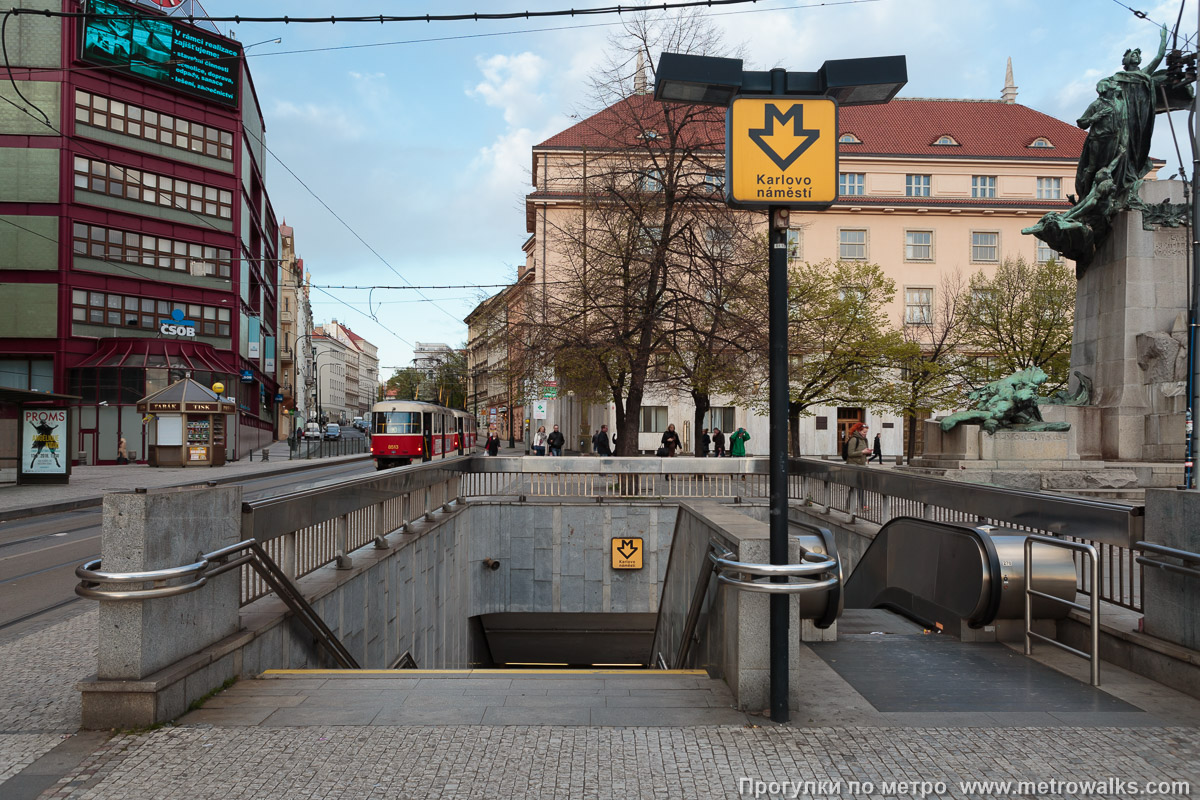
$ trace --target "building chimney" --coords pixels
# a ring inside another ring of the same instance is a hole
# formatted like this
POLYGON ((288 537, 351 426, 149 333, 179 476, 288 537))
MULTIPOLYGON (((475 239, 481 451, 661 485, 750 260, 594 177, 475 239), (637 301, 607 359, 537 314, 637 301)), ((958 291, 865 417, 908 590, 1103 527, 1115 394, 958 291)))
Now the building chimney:
POLYGON ((1002 102, 1009 104, 1015 104, 1017 96, 1017 87, 1014 82, 1011 57, 1009 57, 1007 63, 1005 85, 1001 95, 1002 102))
POLYGON ((645 71, 645 63, 643 54, 643 50, 640 46, 637 53, 636 66, 636 70, 634 78, 634 93, 637 95, 643 95, 648 94, 648 83, 645 71))

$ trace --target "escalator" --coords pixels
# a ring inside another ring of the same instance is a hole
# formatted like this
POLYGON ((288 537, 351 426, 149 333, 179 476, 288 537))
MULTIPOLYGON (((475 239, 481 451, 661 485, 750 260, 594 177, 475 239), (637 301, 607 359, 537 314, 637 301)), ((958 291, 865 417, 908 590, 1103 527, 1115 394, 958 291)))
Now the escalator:
MULTIPOLYGON (((1003 620, 1024 619, 1024 533, 1009 529, 938 522, 901 516, 890 521, 880 529, 845 584, 845 608, 882 608, 895 611, 930 629, 958 636, 964 623, 971 628, 981 628, 1003 620)), ((1043 547, 1036 549, 1034 590, 1073 602, 1076 592, 1076 568, 1070 551, 1043 547)), ((1061 619, 1069 612, 1068 606, 1035 597, 1032 609, 1034 619, 1061 619)))

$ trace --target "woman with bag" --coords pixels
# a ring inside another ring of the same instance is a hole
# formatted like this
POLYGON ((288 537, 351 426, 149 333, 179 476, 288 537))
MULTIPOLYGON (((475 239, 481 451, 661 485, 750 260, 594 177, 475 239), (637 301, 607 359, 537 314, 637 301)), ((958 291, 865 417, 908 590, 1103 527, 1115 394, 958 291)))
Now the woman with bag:
POLYGON ((872 452, 868 445, 867 434, 868 427, 860 422, 853 425, 850 429, 846 445, 847 463, 863 466, 867 465, 867 458, 872 452))
POLYGON ((665 452, 664 455, 668 457, 673 457, 677 449, 681 447, 681 441, 675 429, 674 424, 669 424, 667 430, 663 435, 661 440, 662 448, 665 452))
POLYGON ((546 444, 548 436, 544 425, 539 427, 534 436, 532 448, 535 454, 543 457, 546 453, 546 444))

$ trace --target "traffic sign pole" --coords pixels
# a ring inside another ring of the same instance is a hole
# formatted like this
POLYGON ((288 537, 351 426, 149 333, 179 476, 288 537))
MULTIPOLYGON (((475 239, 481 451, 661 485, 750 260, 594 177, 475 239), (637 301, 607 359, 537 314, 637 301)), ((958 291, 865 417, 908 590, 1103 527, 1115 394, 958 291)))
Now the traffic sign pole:
MULTIPOLYGON (((771 565, 788 564, 788 411, 789 391, 788 368, 788 296, 787 251, 788 211, 783 205, 769 208, 770 244, 768 285, 769 347, 769 552, 771 565)), ((789 720, 788 685, 789 643, 788 639, 790 595, 775 593, 770 595, 770 700, 771 720, 783 724, 789 720)), ((787 577, 773 576, 771 582, 787 582, 787 577)))

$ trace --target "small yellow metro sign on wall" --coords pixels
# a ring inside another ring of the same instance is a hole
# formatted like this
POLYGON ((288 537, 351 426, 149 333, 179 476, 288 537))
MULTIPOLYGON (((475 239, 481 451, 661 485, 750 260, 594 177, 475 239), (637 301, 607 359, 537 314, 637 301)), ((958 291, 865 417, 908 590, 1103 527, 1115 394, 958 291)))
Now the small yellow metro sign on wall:
POLYGON ((824 208, 836 201, 838 188, 836 104, 828 98, 774 97, 737 97, 727 113, 726 161, 727 179, 727 200, 734 206, 783 206, 795 208, 824 208))
POLYGON ((613 538, 611 541, 612 569, 643 569, 643 538, 613 538))

